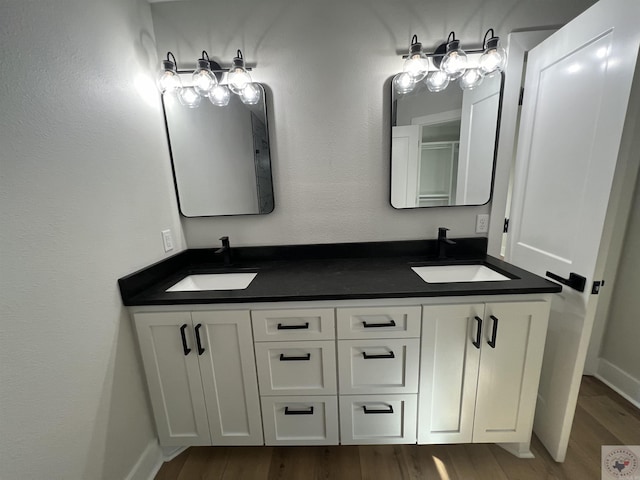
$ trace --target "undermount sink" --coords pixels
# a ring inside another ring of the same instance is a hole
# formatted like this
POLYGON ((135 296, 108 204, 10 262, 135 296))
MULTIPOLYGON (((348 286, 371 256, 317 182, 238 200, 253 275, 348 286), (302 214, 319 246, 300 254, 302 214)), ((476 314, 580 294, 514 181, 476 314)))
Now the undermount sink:
POLYGON ((257 273, 220 273, 218 274, 195 274, 187 276, 166 290, 166 292, 203 291, 230 290, 239 290, 246 289, 257 275, 257 273))
POLYGON ((433 266, 411 267, 413 271, 421 277, 426 283, 442 283, 465 282, 502 281, 511 279, 484 265, 441 265, 439 266, 433 266))

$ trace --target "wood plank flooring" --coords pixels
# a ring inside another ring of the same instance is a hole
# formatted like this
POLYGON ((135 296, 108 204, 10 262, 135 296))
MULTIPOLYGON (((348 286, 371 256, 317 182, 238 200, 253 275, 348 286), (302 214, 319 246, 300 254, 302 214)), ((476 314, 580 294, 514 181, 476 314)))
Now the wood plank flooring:
POLYGON ((518 459, 493 444, 431 445, 334 446, 330 447, 191 447, 171 461, 164 464, 156 476, 156 480, 289 480, 342 480, 432 480, 596 480, 600 478, 600 446, 608 444, 640 445, 640 411, 595 378, 583 377, 577 408, 566 460, 563 464, 555 463, 536 437, 532 441, 532 450, 536 459, 518 459))

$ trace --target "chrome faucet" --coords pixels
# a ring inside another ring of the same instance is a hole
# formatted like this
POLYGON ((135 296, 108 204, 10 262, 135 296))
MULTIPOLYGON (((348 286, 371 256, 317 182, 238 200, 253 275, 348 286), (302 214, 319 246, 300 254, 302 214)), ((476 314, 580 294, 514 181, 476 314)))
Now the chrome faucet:
POLYGON ((447 259, 446 250, 446 245, 454 245, 457 243, 452 240, 447 238, 447 232, 449 229, 445 227, 438 227, 438 260, 447 259))
POLYGON ((218 239, 222 241, 222 247, 213 252, 217 255, 221 254, 223 257, 223 261, 225 266, 231 266, 231 248, 228 236, 224 236, 218 239))

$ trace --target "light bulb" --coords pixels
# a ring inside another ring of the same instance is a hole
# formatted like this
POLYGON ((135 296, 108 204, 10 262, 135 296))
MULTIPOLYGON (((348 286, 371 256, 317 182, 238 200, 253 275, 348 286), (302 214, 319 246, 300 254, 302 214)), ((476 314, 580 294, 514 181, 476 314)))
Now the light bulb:
POLYGON ((156 78, 156 84, 161 93, 172 92, 182 87, 182 83, 177 71, 175 62, 170 60, 169 59, 169 55, 174 56, 169 52, 166 60, 162 60, 162 66, 156 78))
POLYGON ((193 85, 196 92, 200 95, 207 97, 213 89, 218 83, 217 79, 210 67, 208 59, 201 58, 197 60, 198 64, 197 69, 193 72, 192 77, 193 85))
POLYGON ((467 66, 467 56, 465 52, 459 48, 459 40, 454 39, 448 43, 446 48, 447 52, 442 60, 441 67, 442 70, 449 75, 450 79, 454 80, 460 77, 464 72, 467 66))
POLYGON ((228 87, 224 85, 219 84, 214 87, 209 96, 211 103, 217 106, 225 106, 229 104, 230 98, 231 93, 228 87))
POLYGON ((230 68, 227 79, 229 88, 233 93, 240 95, 243 89, 252 81, 251 77, 244 67, 244 62, 241 51, 238 49, 237 55, 233 60, 233 66, 230 68))
POLYGON ((503 71, 505 67, 507 58, 506 51, 498 45, 499 39, 498 37, 491 37, 486 43, 487 46, 479 61, 479 67, 482 73, 487 76, 491 76, 497 72, 503 71))
POLYGON ((182 87, 178 92, 178 97, 180 104, 189 108, 195 108, 199 106, 201 102, 202 98, 196 91, 194 87, 182 87))
POLYGON ((475 88, 481 84, 483 80, 484 76, 479 69, 474 68, 472 69, 467 69, 460 79, 460 87, 464 90, 471 90, 475 88))
POLYGON ((241 101, 245 104, 252 105, 257 104, 260 98, 260 89, 254 83, 250 83, 243 89, 240 95, 241 101))
POLYGON ((410 46, 410 52, 408 57, 403 66, 403 71, 410 74, 415 82, 419 82, 426 76, 429 69, 429 61, 422 51, 422 44, 417 41, 417 35, 412 36, 412 42, 410 46))
POLYGON ((401 94, 405 94, 410 92, 414 89, 416 84, 411 74, 407 72, 403 72, 396 75, 393 80, 393 84, 395 89, 397 93, 401 94))
POLYGON ((429 91, 434 92, 439 92, 445 89, 448 85, 450 80, 447 74, 441 70, 437 70, 435 71, 429 72, 425 81, 426 84, 429 91))

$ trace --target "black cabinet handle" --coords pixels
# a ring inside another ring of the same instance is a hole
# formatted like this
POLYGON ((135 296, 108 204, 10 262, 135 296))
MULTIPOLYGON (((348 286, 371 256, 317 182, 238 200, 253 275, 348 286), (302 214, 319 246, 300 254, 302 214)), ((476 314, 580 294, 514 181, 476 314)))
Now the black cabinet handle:
POLYGON ((376 354, 370 355, 365 352, 362 353, 364 359, 391 359, 395 358, 394 352, 392 351, 391 351, 387 354, 376 354))
POLYGON ((201 344, 201 339, 199 330, 202 326, 202 324, 198 324, 195 328, 196 339, 197 343, 198 355, 202 355, 205 351, 201 344))
POLYGON ((314 407, 312 406, 305 410, 290 410, 288 406, 287 407, 286 405, 284 414, 287 415, 313 415, 314 411, 314 407))
POLYGON ((309 327, 309 322, 305 322, 305 324, 297 325, 284 325, 280 323, 278 323, 277 328, 279 330, 285 330, 304 329, 308 329, 309 327))
POLYGON ((488 344, 491 348, 495 348, 496 346, 496 341, 498 325, 498 318, 492 315, 490 315, 490 317, 493 321, 492 334, 491 338, 488 342, 488 344))
POLYGON ((306 361, 310 360, 311 354, 309 353, 303 356, 285 356, 285 355, 281 353, 279 359, 281 361, 306 361))
POLYGON ((395 327, 396 325, 395 320, 391 320, 387 323, 376 323, 372 324, 365 321, 362 322, 365 329, 366 328, 376 328, 391 327, 395 327))
POLYGON ((393 407, 390 404, 387 409, 382 410, 380 409, 368 409, 367 406, 363 406, 364 414, 393 414, 394 412, 393 407))
POLYGON ((181 337, 183 350, 185 356, 187 356, 191 351, 191 349, 187 347, 187 342, 185 334, 185 329, 186 329, 188 325, 187 324, 183 324, 180 328, 181 337))
POLYGON ((562 277, 554 273, 547 271, 546 276, 562 284, 569 286, 569 287, 581 292, 585 292, 584 291, 586 284, 586 278, 582 276, 575 273, 571 272, 568 279, 562 277))
POLYGON ((482 320, 480 317, 476 316, 475 315, 475 319, 477 322, 476 340, 471 343, 478 349, 480 349, 481 340, 482 324, 482 320))

